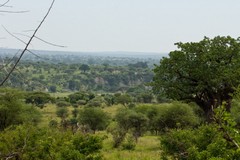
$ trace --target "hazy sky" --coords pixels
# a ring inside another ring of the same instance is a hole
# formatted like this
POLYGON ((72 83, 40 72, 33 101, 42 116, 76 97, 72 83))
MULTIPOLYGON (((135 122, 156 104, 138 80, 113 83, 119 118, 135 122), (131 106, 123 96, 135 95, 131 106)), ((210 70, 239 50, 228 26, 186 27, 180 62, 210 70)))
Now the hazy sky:
MULTIPOLYGON (((152 52, 168 52, 175 49, 174 43, 181 41, 185 42, 202 40, 204 36, 213 37, 218 35, 225 36, 229 35, 235 38, 240 36, 240 0, 56 0, 53 9, 37 36, 47 41, 58 44, 67 46, 67 48, 60 48, 47 45, 37 40, 33 41, 31 48, 35 49, 50 50, 83 51, 129 51, 152 52)), ((30 34, 31 32, 24 31, 34 29, 46 12, 52 0, 10 0, 9 4, 14 8, 1 8, 1 10, 29 10, 30 12, 22 14, 14 14, 0 13, 0 23, 13 33, 30 34)), ((22 48, 24 45, 12 37, 0 26, 0 47, 17 48, 22 48)), ((20 39, 27 40, 25 36, 17 35, 20 39)), ((1 4, 5 0, 0 0, 1 4)))

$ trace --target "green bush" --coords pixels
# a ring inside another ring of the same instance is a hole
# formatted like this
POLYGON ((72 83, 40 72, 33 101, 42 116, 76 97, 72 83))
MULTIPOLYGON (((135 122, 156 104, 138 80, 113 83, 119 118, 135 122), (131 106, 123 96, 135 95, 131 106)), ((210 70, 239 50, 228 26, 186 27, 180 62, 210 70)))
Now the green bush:
POLYGON ((169 129, 178 128, 190 128, 195 127, 199 125, 201 121, 197 114, 195 112, 195 108, 187 104, 182 103, 178 102, 173 102, 175 103, 156 105, 142 105, 138 106, 134 109, 136 112, 144 114, 148 119, 148 122, 147 129, 153 133, 157 134, 162 131, 165 131, 169 129))
POLYGON ((194 127, 198 125, 199 125, 200 121, 199 117, 195 114, 192 107, 186 104, 178 102, 175 102, 162 107, 159 107, 158 115, 155 117, 154 122, 159 128, 159 129, 166 130, 164 129, 179 128, 183 128, 194 127))
POLYGON ((136 142, 133 136, 129 135, 128 134, 126 138, 125 136, 125 140, 122 144, 122 149, 125 150, 134 150, 136 146, 136 142))
POLYGON ((105 130, 110 121, 110 116, 105 112, 101 109, 99 108, 84 108, 84 109, 79 111, 79 115, 78 120, 80 124, 87 126, 95 133, 95 131, 100 130, 105 130))
POLYGON ((99 160, 103 159, 101 152, 103 139, 95 135, 85 135, 78 133, 73 134, 70 132, 60 132, 59 130, 52 128, 51 130, 28 125, 19 126, 13 127, 8 128, 2 132, 0 132, 0 159, 30 159, 41 160, 39 159, 50 160, 56 159, 59 160, 99 160))
POLYGON ((161 143, 163 151, 163 155, 171 155, 174 159, 185 160, 195 160, 221 159, 229 160, 236 159, 240 159, 240 151, 233 146, 224 136, 225 134, 219 131, 217 126, 212 124, 213 125, 206 125, 202 126, 197 129, 187 129, 177 130, 175 129, 168 132, 161 136, 161 143))
POLYGON ((67 107, 72 105, 68 102, 61 100, 56 102, 57 107, 67 107))

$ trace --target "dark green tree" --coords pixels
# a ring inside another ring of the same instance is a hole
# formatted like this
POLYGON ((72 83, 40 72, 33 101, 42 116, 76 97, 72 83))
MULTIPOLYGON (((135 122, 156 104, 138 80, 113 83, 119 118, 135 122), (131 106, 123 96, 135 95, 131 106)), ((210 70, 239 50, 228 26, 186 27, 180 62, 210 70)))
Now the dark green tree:
POLYGON ((83 64, 78 68, 81 70, 85 73, 86 71, 90 70, 90 69, 89 65, 85 64, 83 64))
POLYGON ((85 125, 87 125, 95 134, 95 131, 100 130, 104 130, 107 126, 109 124, 110 118, 107 113, 105 113, 102 109, 98 108, 84 108, 84 109, 79 111, 79 120, 80 124, 85 125))
POLYGON ((137 141, 140 136, 142 136, 143 133, 147 127, 148 118, 143 114, 139 112, 137 112, 131 109, 125 108, 124 109, 120 109, 116 114, 115 118, 118 125, 121 129, 121 130, 125 130, 127 132, 128 130, 132 130, 132 134, 136 141, 137 141))
POLYGON ((155 75, 152 84, 155 93, 164 93, 169 98, 177 100, 183 100, 195 102, 204 110, 207 119, 211 121, 213 114, 213 109, 218 107, 225 101, 227 104, 227 111, 230 111, 232 98, 231 94, 234 93, 234 88, 240 84, 240 38, 236 39, 229 37, 221 37, 219 36, 212 39, 206 37, 199 42, 180 43, 176 43, 178 50, 170 52, 169 57, 162 58, 159 65, 154 68, 155 75))
POLYGON ((122 94, 124 95, 115 96, 114 100, 115 98, 115 103, 120 104, 121 104, 126 107, 128 106, 126 105, 129 105, 132 101, 132 100, 131 96, 127 94, 122 94))
POLYGON ((4 88, 0 90, 0 131, 11 125, 15 125, 24 123, 25 122, 31 123, 32 122, 38 122, 40 118, 40 113, 34 108, 28 105, 23 102, 23 93, 14 89, 4 88))
POLYGON ((30 103, 37 106, 38 107, 43 108, 45 104, 50 103, 48 102, 53 102, 54 100, 54 98, 50 96, 50 94, 42 92, 29 92, 28 94, 27 92, 25 99, 26 103, 30 103))

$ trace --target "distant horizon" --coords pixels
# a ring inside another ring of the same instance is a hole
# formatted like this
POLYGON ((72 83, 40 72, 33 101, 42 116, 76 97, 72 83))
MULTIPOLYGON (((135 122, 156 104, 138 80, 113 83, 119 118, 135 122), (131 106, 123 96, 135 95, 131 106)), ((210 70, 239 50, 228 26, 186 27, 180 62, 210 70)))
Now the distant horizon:
MULTIPOLYGON (((50 50, 46 49, 48 50, 40 49, 29 49, 33 51, 46 52, 59 52, 74 53, 119 53, 117 54, 124 53, 140 54, 145 54, 147 53, 155 55, 164 55, 169 53, 166 52, 154 52, 148 51, 150 52, 145 51, 147 52, 143 51, 73 51, 57 50, 50 50)), ((3 50, 15 50, 15 51, 19 50, 23 50, 24 49, 16 48, 8 48, 0 47, 0 51, 3 50)))

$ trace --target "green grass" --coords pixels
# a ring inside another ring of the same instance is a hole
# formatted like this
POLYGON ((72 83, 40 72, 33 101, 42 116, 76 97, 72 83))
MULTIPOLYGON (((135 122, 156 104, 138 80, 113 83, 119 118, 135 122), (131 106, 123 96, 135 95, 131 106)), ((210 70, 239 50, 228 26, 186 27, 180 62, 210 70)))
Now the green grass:
POLYGON ((47 106, 39 110, 42 112, 42 117, 41 121, 39 125, 41 127, 47 127, 50 121, 53 120, 58 120, 56 121, 60 122, 60 117, 59 119, 56 115, 56 105, 50 104, 47 105, 47 106))
MULTIPOLYGON (((140 137, 137 144, 135 149, 130 151, 121 149, 121 147, 117 149, 112 147, 113 143, 112 137, 111 134, 106 133, 106 131, 100 131, 102 132, 97 132, 98 135, 107 137, 103 142, 103 147, 102 152, 105 160, 159 160, 161 151, 160 146, 160 141, 158 137, 159 136, 146 136, 140 137)), ((53 120, 57 120, 59 123, 61 119, 56 116, 56 109, 57 109, 56 105, 52 104, 48 104, 47 106, 40 110, 43 114, 41 123, 38 125, 41 127, 47 127, 50 121, 53 120)), ((121 105, 113 105, 115 106, 108 107, 104 107, 103 110, 108 113, 113 117, 118 109, 124 107, 121 105)), ((69 113, 69 117, 71 117, 71 112, 73 109, 73 107, 68 107, 69 113)))
POLYGON ((140 137, 137 144, 135 149, 130 151, 121 149, 121 148, 118 149, 112 148, 112 139, 110 135, 107 136, 109 136, 108 138, 104 140, 103 146, 103 150, 102 152, 106 160, 159 160, 160 158, 160 142, 157 136, 146 136, 140 137))

